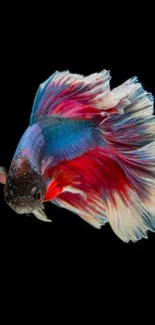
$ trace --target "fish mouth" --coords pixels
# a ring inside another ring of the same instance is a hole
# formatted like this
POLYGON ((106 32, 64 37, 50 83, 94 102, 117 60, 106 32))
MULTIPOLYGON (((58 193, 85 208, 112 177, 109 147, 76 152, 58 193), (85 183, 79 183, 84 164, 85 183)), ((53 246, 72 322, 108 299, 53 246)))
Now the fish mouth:
POLYGON ((10 204, 9 204, 12 209, 18 214, 28 214, 33 213, 31 212, 35 209, 36 205, 34 201, 33 200, 29 198, 30 199, 21 198, 23 199, 19 198, 14 199, 10 204))
POLYGON ((35 209, 32 207, 26 207, 28 206, 24 207, 20 206, 19 208, 19 206, 11 205, 11 208, 18 214, 28 214, 33 213, 31 212, 35 209))

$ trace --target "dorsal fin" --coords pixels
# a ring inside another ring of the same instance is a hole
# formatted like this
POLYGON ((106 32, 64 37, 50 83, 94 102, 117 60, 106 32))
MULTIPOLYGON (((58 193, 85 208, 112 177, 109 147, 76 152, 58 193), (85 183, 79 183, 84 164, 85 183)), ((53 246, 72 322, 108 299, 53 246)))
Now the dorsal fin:
MULTIPOLYGON (((81 75, 73 74, 68 71, 62 72, 57 71, 44 82, 40 85, 35 97, 30 120, 30 125, 42 119, 48 118, 50 116, 69 117, 73 118, 78 117, 90 117, 94 114, 99 113, 100 108, 102 111, 106 110, 103 103, 103 98, 110 93, 109 83, 111 78, 108 70, 104 70, 99 73, 95 73, 85 77, 81 75)), ((120 101, 116 100, 114 104, 116 104, 120 101)))

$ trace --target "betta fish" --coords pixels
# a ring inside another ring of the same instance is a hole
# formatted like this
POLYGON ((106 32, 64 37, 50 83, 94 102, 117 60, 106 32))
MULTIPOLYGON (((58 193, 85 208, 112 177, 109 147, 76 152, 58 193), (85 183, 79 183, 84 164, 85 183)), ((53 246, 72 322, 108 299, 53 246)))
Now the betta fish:
POLYGON ((18 214, 32 214, 39 219, 45 221, 52 221, 46 217, 44 209, 44 202, 51 202, 59 207, 67 209, 76 214, 89 224, 98 229, 108 222, 113 231, 122 241, 127 242, 131 241, 135 242, 143 238, 147 238, 148 231, 155 231, 155 117, 153 113, 154 100, 152 95, 146 91, 136 77, 131 78, 112 90, 110 84, 110 73, 106 69, 98 73, 94 73, 88 76, 70 73, 69 71, 56 72, 40 85, 34 99, 29 125, 20 140, 13 157, 8 173, 4 167, 0 167, 0 181, 4 186, 4 194, 6 203, 18 214))

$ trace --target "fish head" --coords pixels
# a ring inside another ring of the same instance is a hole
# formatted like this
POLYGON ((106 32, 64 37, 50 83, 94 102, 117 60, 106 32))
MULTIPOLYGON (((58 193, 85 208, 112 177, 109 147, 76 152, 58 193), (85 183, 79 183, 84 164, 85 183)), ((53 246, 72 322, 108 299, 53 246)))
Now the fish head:
POLYGON ((11 169, 8 175, 4 189, 4 194, 6 203, 17 213, 20 214, 28 214, 30 213, 38 207, 39 207, 43 200, 46 190, 46 184, 44 179, 43 176, 36 171, 31 168, 22 174, 20 173, 14 173, 13 169, 12 171, 11 169))

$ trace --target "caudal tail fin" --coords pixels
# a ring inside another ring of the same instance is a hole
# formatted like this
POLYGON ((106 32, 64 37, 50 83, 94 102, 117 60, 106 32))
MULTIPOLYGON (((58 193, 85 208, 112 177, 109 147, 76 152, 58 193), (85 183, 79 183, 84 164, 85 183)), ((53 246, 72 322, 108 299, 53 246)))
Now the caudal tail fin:
POLYGON ((126 241, 130 240, 135 241, 143 237, 147 237, 147 230, 155 231, 155 116, 153 116, 153 96, 145 91, 135 76, 135 78, 130 79, 120 86, 114 89, 112 93, 116 98, 120 98, 120 103, 128 103, 122 107, 122 114, 115 113, 110 115, 104 120, 100 122, 100 126, 103 137, 111 151, 112 156, 119 165, 125 177, 126 181, 124 185, 127 189, 126 196, 122 197, 117 189, 113 190, 110 197, 105 201, 105 208, 108 219, 114 231, 122 240, 126 241))

